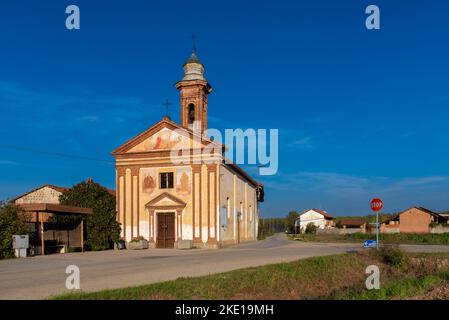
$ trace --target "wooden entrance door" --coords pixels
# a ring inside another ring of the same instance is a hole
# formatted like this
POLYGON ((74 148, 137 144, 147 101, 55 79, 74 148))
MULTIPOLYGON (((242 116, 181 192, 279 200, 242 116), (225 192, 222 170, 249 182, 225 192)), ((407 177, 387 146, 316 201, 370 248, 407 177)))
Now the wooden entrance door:
POLYGON ((162 213, 157 213, 157 233, 156 248, 174 248, 175 236, 175 213, 162 213))

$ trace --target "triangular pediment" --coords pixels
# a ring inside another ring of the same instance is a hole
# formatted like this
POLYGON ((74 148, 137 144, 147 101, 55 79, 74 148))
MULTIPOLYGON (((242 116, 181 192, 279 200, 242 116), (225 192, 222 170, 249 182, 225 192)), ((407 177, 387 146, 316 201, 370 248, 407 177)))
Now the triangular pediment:
POLYGON ((165 192, 157 196, 146 204, 145 207, 148 208, 162 208, 166 207, 175 208, 184 208, 186 205, 186 203, 180 199, 169 193, 165 192))
POLYGON ((126 153, 143 152, 154 151, 171 150, 174 148, 186 148, 190 146, 190 138, 180 133, 179 130, 173 130, 163 126, 160 130, 155 132, 151 135, 139 143, 129 149, 126 153))
POLYGON ((208 139, 203 137, 201 138, 192 131, 181 127, 169 119, 164 118, 153 126, 148 129, 137 136, 131 139, 121 146, 113 151, 112 154, 115 155, 127 153, 131 153, 152 152, 172 150, 174 148, 200 148, 213 142, 208 139))

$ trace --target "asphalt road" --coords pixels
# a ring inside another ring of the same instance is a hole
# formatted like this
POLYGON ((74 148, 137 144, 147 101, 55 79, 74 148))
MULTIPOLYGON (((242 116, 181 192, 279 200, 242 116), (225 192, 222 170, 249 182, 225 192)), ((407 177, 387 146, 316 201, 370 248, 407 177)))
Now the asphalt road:
MULTIPOLYGON (((361 244, 333 243, 305 243, 289 241, 282 233, 266 240, 257 242, 240 245, 218 250, 206 249, 179 250, 171 249, 153 249, 137 251, 130 250, 61 254, 0 261, 0 299, 41 299, 54 295, 68 292, 65 286, 67 276, 65 272, 67 265, 75 265, 80 268, 81 290, 86 291, 95 291, 111 288, 119 288, 176 279, 177 277, 199 276, 242 268, 274 263, 291 261, 310 257, 328 255, 353 251, 361 248, 361 244)), ((404 250, 417 252, 421 251, 430 252, 449 251, 449 246, 412 246, 403 246, 404 250)))

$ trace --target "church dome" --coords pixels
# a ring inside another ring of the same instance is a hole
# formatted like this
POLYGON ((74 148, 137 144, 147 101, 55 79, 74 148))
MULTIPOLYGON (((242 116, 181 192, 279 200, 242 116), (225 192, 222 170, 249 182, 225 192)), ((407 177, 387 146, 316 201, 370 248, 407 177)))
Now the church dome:
POLYGON ((195 80, 206 80, 204 77, 204 73, 205 69, 204 66, 198 58, 193 50, 191 55, 184 64, 183 66, 184 72, 184 76, 182 80, 182 81, 195 80))

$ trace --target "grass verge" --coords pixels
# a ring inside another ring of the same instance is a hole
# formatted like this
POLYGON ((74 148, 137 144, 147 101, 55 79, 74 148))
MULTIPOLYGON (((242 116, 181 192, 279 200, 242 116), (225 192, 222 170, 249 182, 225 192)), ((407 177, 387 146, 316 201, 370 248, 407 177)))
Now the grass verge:
POLYGON ((81 292, 54 297, 56 299, 280 299, 284 298, 297 299, 316 298, 324 294, 324 288, 338 289, 343 285, 339 273, 347 275, 357 270, 359 275, 364 276, 363 272, 365 263, 355 254, 345 254, 313 258, 287 263, 281 263, 252 268, 248 268, 222 273, 200 277, 180 278, 176 280, 129 288, 108 290, 91 293, 85 293, 81 292))
POLYGON ((124 299, 128 300, 137 299, 285 299, 390 299, 419 293, 426 288, 449 278, 449 257, 433 255, 415 257, 407 256, 407 263, 399 265, 395 263, 391 263, 392 259, 386 259, 384 254, 379 254, 375 251, 368 250, 357 253, 345 254, 311 258, 288 263, 282 263, 243 269, 201 277, 181 278, 176 280, 128 288, 107 290, 89 293, 81 292, 68 294, 52 297, 52 299, 70 300, 75 299, 124 299), (365 290, 366 266, 374 264, 380 267, 382 284, 381 290, 369 291, 365 290))
POLYGON ((354 290, 343 293, 337 294, 329 298, 341 300, 380 300, 397 299, 410 297, 425 293, 429 289, 449 280, 449 271, 445 271, 441 273, 419 277, 409 277, 402 279, 397 279, 383 284, 379 290, 369 290, 358 291, 354 290))
MULTIPOLYGON (((442 234, 381 234, 380 237, 381 242, 385 244, 420 244, 443 245, 449 245, 449 233, 444 233, 442 234)), ((289 239, 293 240, 309 242, 338 242, 361 243, 366 240, 375 240, 377 235, 368 233, 364 234, 360 233, 355 233, 353 234, 340 235, 324 234, 311 234, 289 235, 289 239)))

